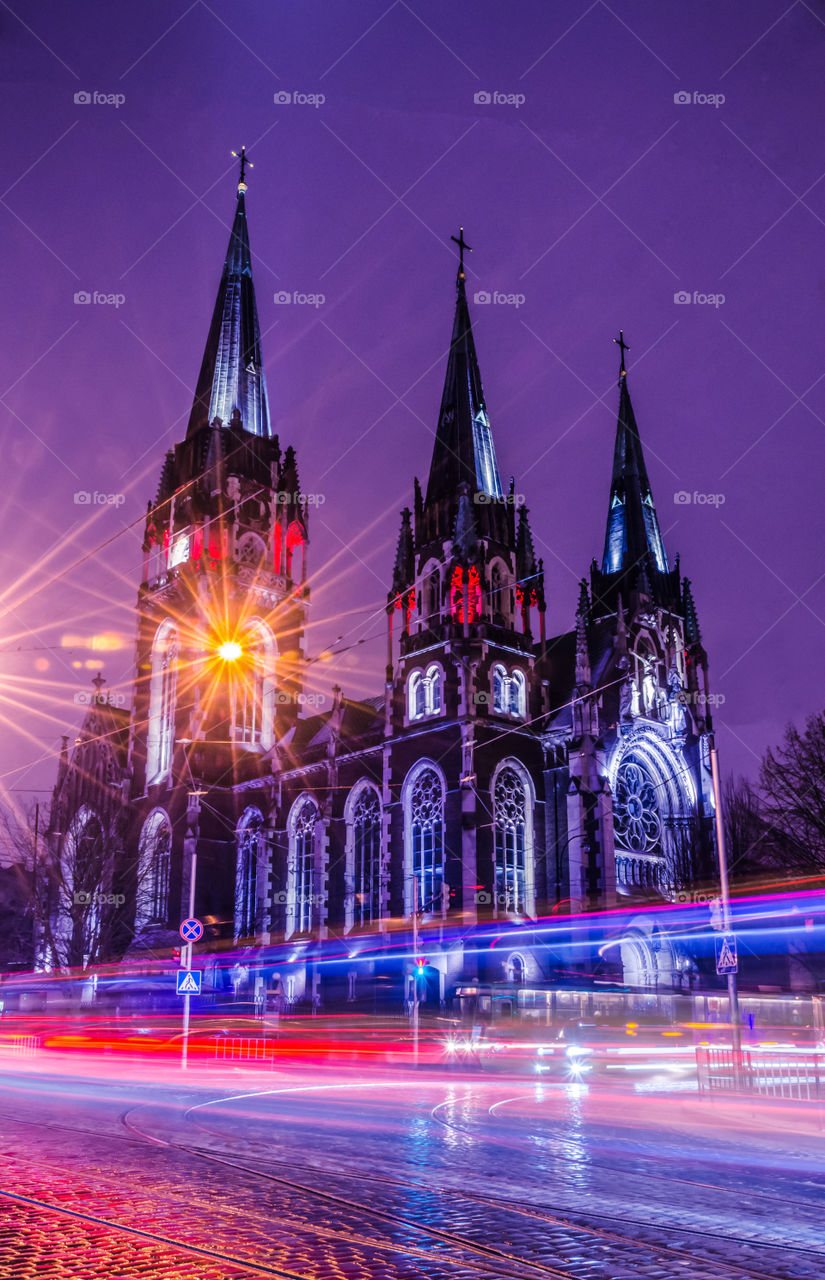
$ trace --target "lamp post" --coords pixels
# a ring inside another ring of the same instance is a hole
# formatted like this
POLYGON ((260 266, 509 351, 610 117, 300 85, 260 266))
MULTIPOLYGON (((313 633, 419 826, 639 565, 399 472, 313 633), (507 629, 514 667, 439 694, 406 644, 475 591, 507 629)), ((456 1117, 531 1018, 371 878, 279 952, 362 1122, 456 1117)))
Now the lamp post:
POLYGON ((417 961, 418 947, 418 877, 414 871, 413 876, 413 1005, 412 1017, 413 1049, 414 1065, 418 1067, 419 1057, 419 1010, 417 961))

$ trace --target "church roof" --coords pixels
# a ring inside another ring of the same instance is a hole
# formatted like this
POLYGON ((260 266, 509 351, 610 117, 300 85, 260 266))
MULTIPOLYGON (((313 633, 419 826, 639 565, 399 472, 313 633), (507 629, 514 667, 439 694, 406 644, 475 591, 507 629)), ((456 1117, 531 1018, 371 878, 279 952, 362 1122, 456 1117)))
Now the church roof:
POLYGON ((238 187, 235 216, 208 335, 187 433, 188 437, 218 417, 228 426, 237 410, 244 430, 259 436, 271 436, 270 418, 261 350, 261 338, 254 290, 245 201, 246 184, 242 180, 238 187))

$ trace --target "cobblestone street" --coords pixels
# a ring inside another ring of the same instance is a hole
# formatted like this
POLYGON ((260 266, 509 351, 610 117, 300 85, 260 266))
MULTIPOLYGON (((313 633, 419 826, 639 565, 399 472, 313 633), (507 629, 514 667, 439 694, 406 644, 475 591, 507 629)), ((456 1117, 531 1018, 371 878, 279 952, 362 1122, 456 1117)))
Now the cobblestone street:
POLYGON ((692 1095, 591 1092, 581 1086, 535 1085, 523 1081, 352 1076, 320 1071, 315 1076, 237 1072, 223 1081, 193 1077, 185 1090, 171 1075, 167 1084, 6 1074, 0 1102, 3 1172, 0 1217, 0 1274, 4 1277, 215 1277, 278 1276, 336 1280, 552 1276, 599 1280, 687 1276, 694 1280, 773 1277, 803 1280, 822 1276, 821 1204, 825 1178, 814 1135, 796 1132, 772 1139, 756 1115, 702 1114, 692 1095))

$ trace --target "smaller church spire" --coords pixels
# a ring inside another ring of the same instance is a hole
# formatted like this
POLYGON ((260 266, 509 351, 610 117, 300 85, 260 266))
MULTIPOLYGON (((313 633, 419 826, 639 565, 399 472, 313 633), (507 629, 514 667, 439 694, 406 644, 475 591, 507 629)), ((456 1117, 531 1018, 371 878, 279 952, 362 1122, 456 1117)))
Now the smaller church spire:
POLYGON ((411 522, 411 513, 408 507, 401 512, 401 524, 393 572, 393 585, 392 590, 394 597, 405 591, 412 584, 415 574, 415 567, 414 546, 411 522))
POLYGON ((516 573, 518 581, 531 587, 537 571, 537 565, 532 535, 528 517, 528 509, 523 504, 519 509, 519 518, 516 539, 516 573))
POLYGON ((575 679, 577 691, 590 687, 592 678, 589 654, 586 617, 580 611, 577 615, 576 632, 576 660, 575 679))
POLYGON ((701 644, 701 634, 690 579, 685 578, 683 584, 683 614, 685 622, 685 641, 688 646, 701 644))
POLYGON ((586 579, 582 578, 580 584, 579 596, 576 614, 577 618, 583 618, 587 624, 590 620, 590 601, 586 579))
POLYGON ((612 340, 620 346, 619 404, 609 505, 602 569, 603 574, 621 574, 630 583, 639 571, 649 565, 655 573, 666 575, 669 569, 652 494, 639 432, 629 392, 625 356, 628 347, 620 330, 620 338, 612 340))

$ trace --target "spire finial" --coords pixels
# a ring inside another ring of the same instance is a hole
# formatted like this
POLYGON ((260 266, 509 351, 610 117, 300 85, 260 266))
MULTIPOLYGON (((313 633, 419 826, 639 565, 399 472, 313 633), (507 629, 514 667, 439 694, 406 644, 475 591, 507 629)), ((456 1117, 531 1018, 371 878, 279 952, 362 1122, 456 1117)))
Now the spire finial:
POLYGON ((466 278, 464 268, 464 256, 465 250, 471 253, 472 249, 464 239, 464 228, 460 227, 459 237, 451 236, 451 240, 459 246, 460 259, 459 266, 458 279, 463 280, 466 278))
POLYGON ((254 167, 253 163, 247 158, 246 149, 243 145, 240 152, 232 150, 232 155, 239 160, 240 174, 239 172, 238 192, 243 194, 247 189, 245 178, 245 172, 247 165, 250 168, 254 167))
POLYGON ((614 343, 619 345, 621 354, 620 359, 620 373, 619 378, 626 376, 625 355, 625 351, 630 349, 628 344, 625 343, 623 336, 623 330, 620 329, 619 337, 613 339, 614 343))

